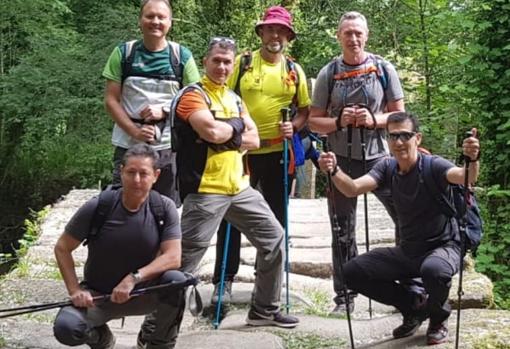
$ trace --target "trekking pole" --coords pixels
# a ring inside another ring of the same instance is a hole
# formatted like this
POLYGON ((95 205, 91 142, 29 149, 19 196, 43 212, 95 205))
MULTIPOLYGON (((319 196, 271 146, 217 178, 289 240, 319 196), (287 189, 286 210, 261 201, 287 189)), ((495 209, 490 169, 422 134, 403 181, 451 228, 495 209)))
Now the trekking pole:
MULTIPOLYGON (((366 252, 370 251, 369 229, 368 210, 368 200, 366 191, 363 195, 364 203, 364 210, 365 232, 365 240, 366 252)), ((365 152, 366 148, 365 137, 364 138, 365 127, 359 127, 361 147, 362 159, 363 174, 367 172, 366 163, 366 156, 365 152)), ((368 310, 370 319, 372 319, 372 302, 369 297, 368 310)))
MULTIPOLYGON (((352 174, 352 130, 352 124, 350 124, 349 126, 348 124, 347 135, 347 158, 348 162, 347 173, 350 177, 352 174)), ((349 254, 351 241, 351 221, 350 216, 347 222, 347 230, 346 251, 346 262, 349 258, 349 254)))
MULTIPOLYGON (((331 177, 331 172, 327 172, 327 186, 328 196, 327 194, 330 209, 331 225, 333 235, 336 237, 336 244, 338 249, 340 260, 343 261, 343 254, 342 247, 340 242, 341 234, 341 228, 339 225, 336 213, 335 201, 333 195, 333 185, 331 177)), ((340 272, 342 279, 343 289, 346 299, 346 312, 350 339, 351 347, 353 349, 355 348, 352 327, 350 310, 349 303, 349 295, 344 275, 344 269, 342 261, 340 264, 340 272)), ((329 149, 327 137, 321 137, 323 149, 325 153, 329 151, 329 149)))
MULTIPOLYGON (((368 214, 368 202, 367 193, 363 193, 364 201, 364 209, 365 231, 365 240, 366 252, 370 251, 369 225, 368 214)), ((362 161, 363 173, 365 174, 367 173, 366 158, 365 126, 361 126, 359 129, 360 135, 361 150, 362 156, 362 161)), ((367 105, 362 104, 357 106, 359 107, 367 109, 371 116, 374 123, 374 129, 377 127, 376 120, 374 115, 372 111, 367 105)), ((373 313, 372 306, 372 302, 370 298, 368 299, 368 306, 369 316, 371 320, 373 313)))
MULTIPOLYGON (((284 188, 284 216, 285 248, 285 265, 286 289, 286 312, 288 315, 290 306, 289 291, 289 271, 290 267, 289 262, 289 248, 288 217, 288 209, 289 201, 288 194, 289 190, 288 175, 288 167, 289 163, 288 154, 289 149, 288 140, 284 137, 283 143, 284 145, 283 155, 284 159, 283 164, 283 170, 284 176, 283 180, 284 188)), ((282 121, 286 122, 290 121, 290 108, 281 108, 282 117, 282 121)))
MULTIPOLYGON (((65 301, 55 302, 10 308, 0 309, 0 313, 8 313, 0 315, 0 319, 31 313, 74 305, 70 299, 65 301)), ((172 282, 133 290, 130 294, 131 297, 136 297, 155 291, 167 288, 183 288, 191 285, 195 286, 198 282, 198 279, 190 274, 187 273, 188 277, 185 281, 177 282, 172 282)), ((110 300, 111 294, 106 294, 104 295, 99 295, 92 298, 94 302, 110 300)))
MULTIPOLYGON (((468 156, 464 156, 464 162, 465 166, 464 175, 464 198, 465 210, 463 213, 461 221, 459 225, 460 239, 460 250, 459 273, 458 289, 457 294, 458 294, 457 313, 456 333, 455 344, 455 349, 458 349, 459 345, 460 324, 461 302, 463 291, 462 285, 463 279, 464 256, 465 254, 465 240, 467 232, 467 211, 469 203, 469 164, 472 160, 468 156)), ((466 137, 472 137, 473 133, 470 131, 466 132, 466 137)))
POLYGON ((224 289, 226 269, 227 263, 229 246, 231 230, 231 224, 227 221, 226 229, 224 245, 222 260, 220 278, 220 284, 219 288, 218 301, 216 307, 216 312, 215 319, 213 323, 214 329, 218 329, 220 323, 221 307, 224 289))

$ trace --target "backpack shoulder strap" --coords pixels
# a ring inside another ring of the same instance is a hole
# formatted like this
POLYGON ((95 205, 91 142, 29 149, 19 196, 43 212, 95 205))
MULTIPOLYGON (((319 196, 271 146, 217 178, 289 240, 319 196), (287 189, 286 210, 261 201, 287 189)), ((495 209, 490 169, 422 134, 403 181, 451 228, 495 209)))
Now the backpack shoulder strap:
POLYGON ((90 225, 89 233, 83 244, 87 245, 90 240, 97 238, 102 227, 106 221, 113 207, 115 196, 116 191, 121 188, 121 185, 109 185, 103 189, 98 196, 98 203, 91 220, 90 225))
POLYGON ((190 91, 195 90, 199 91, 201 95, 202 95, 206 102, 209 107, 211 106, 211 99, 204 90, 201 83, 197 82, 186 86, 180 90, 178 92, 173 98, 170 104, 169 113, 169 117, 170 125, 172 128, 175 124, 176 111, 181 98, 185 94, 190 91))
POLYGON ((375 63, 377 70, 377 75, 380 82, 383 88, 383 90, 386 90, 388 86, 388 75, 386 67, 386 61, 381 56, 373 54, 372 57, 375 63))
POLYGON ((183 86, 183 72, 184 68, 182 63, 181 54, 181 48, 180 44, 177 43, 172 41, 168 41, 169 47, 170 62, 171 66, 176 78, 179 83, 181 89, 183 86))
POLYGON ((444 193, 440 191, 439 186, 436 180, 433 175, 432 170, 432 164, 434 157, 429 155, 421 154, 421 160, 419 166, 421 167, 420 176, 420 181, 424 183, 427 189, 430 194, 438 203, 441 210, 446 216, 451 217, 456 216, 456 210, 450 199, 444 193))
POLYGON ((392 189, 392 184, 394 176, 397 170, 397 162, 395 158, 391 157, 389 158, 388 159, 388 165, 386 168, 385 178, 386 182, 390 184, 390 189, 392 189))
POLYGON ((298 105, 298 101, 299 83, 300 83, 299 78, 299 74, 296 67, 296 64, 293 58, 287 55, 285 56, 286 62, 287 73, 292 76, 293 74, 294 78, 296 91, 292 99, 292 104, 293 104, 296 109, 298 105))
POLYGON ((125 42, 122 46, 121 51, 122 55, 121 64, 122 75, 121 82, 123 83, 128 76, 130 75, 133 61, 136 50, 136 46, 139 40, 133 40, 125 42))
POLYGON ((161 237, 165 223, 165 212, 163 199, 160 193, 152 189, 149 194, 149 207, 157 225, 159 235, 161 237))
POLYGON ((243 110, 241 97, 232 90, 229 89, 229 93, 231 94, 233 99, 235 100, 239 115, 240 117, 242 110, 243 110))
POLYGON ((338 68, 337 67, 337 61, 339 58, 337 57, 328 63, 326 73, 327 80, 328 86, 328 98, 327 102, 326 109, 328 108, 331 101, 331 96, 334 86, 335 82, 334 77, 337 73, 338 68))
POLYGON ((240 87, 240 82, 242 77, 250 67, 252 62, 252 52, 250 51, 245 51, 241 56, 240 58, 239 71, 234 89, 234 92, 240 96, 241 96, 240 87))
POLYGON ((211 103, 211 99, 204 90, 201 83, 197 82, 186 86, 177 92, 170 103, 168 118, 170 125, 171 135, 170 139, 171 149, 174 151, 178 152, 181 146, 182 142, 182 138, 179 130, 184 122, 176 117, 178 105, 183 95, 190 91, 196 90, 201 94, 210 109, 211 103))

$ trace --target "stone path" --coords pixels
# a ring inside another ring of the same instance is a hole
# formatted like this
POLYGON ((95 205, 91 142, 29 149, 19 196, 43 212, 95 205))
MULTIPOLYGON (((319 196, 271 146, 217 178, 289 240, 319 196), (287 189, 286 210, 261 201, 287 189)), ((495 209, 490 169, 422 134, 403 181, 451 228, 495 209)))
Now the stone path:
MULTIPOLYGON (((187 312, 183 324, 177 348, 181 349, 216 348, 256 349, 269 348, 349 348, 347 320, 326 317, 332 306, 332 282, 329 278, 331 267, 331 237, 325 199, 309 200, 292 199, 290 203, 290 231, 292 243, 290 251, 291 271, 290 277, 291 311, 300 318, 300 325, 292 330, 247 327, 244 321, 251 294, 253 278, 254 249, 244 240, 242 251, 242 264, 234 288, 232 309, 222 323, 219 330, 213 330, 208 319, 201 317, 195 319, 187 312)), ((41 238, 20 263, 18 268, 0 282, 0 303, 1 308, 22 304, 48 302, 65 299, 66 293, 55 265, 52 248, 68 219, 85 200, 97 192, 92 190, 79 190, 69 193, 64 200, 54 205, 43 224, 41 238)), ((424 332, 427 326, 422 326, 418 334, 407 339, 395 340, 390 339, 391 330, 400 324, 402 318, 392 308, 373 302, 373 319, 369 320, 367 299, 360 296, 357 300, 352 324, 357 348, 420 348, 425 346, 424 332)), ((0 348, 64 348, 53 339, 51 326, 56 310, 0 321, 0 348)), ((473 348, 480 342, 494 341, 501 348, 510 348, 510 312, 480 309, 469 309, 462 311, 461 348, 473 348)), ((393 245, 393 224, 375 198, 369 194, 370 241, 371 247, 393 245)), ((491 284, 485 276, 472 272, 466 272, 464 285, 466 305, 480 307, 486 306, 492 302, 491 284)), ((142 317, 131 317, 126 319, 124 327, 116 320, 110 323, 117 338, 116 348, 133 348, 142 317)), ((206 307, 213 288, 209 283, 215 256, 213 241, 201 264, 200 273, 205 282, 199 286, 206 307)), ((360 252, 364 251, 363 200, 359 200, 357 236, 360 252)), ((454 339, 455 317, 455 312, 450 319, 450 342, 435 348, 452 348, 454 339)), ((86 257, 86 249, 80 248, 74 256, 81 267, 86 257)), ((456 299, 456 286, 454 281, 450 299, 456 299)))

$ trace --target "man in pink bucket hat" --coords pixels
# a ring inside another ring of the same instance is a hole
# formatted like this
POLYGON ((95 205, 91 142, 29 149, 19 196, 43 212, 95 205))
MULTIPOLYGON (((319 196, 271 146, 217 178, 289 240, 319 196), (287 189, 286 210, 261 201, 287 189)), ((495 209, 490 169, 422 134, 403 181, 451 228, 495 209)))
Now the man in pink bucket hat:
POLYGON ((295 39, 296 35, 292 26, 292 18, 289 12, 284 8, 280 6, 272 6, 266 10, 263 19, 256 24, 255 29, 256 33, 261 37, 260 31, 263 26, 268 25, 279 25, 285 27, 289 30, 287 37, 289 42, 295 39))
MULTIPOLYGON (((291 142, 293 135, 303 129, 307 121, 311 100, 308 93, 305 74, 302 68, 284 53, 290 41, 296 37, 290 13, 282 6, 272 6, 266 10, 261 21, 256 22, 255 30, 261 41, 260 49, 239 55, 236 59, 233 73, 228 82, 229 87, 241 96, 258 129, 260 140, 260 149, 250 150, 247 157, 251 186, 260 191, 281 225, 285 227, 286 217, 285 213, 290 186, 283 182, 292 183, 294 166, 291 142), (288 139, 288 168, 284 170, 284 141, 288 139), (284 112, 291 117, 287 120, 283 117, 284 112)), ((239 231, 232 226, 230 235, 225 280, 222 297, 222 304, 228 305, 231 299, 232 283, 239 267, 241 238, 239 231)), ((218 232, 216 262, 213 282, 216 286, 212 299, 212 304, 217 303, 219 298, 221 266, 227 223, 223 221, 218 232)), ((251 314, 246 321, 251 325, 273 324, 279 326, 278 321, 261 319, 257 314, 251 314)))

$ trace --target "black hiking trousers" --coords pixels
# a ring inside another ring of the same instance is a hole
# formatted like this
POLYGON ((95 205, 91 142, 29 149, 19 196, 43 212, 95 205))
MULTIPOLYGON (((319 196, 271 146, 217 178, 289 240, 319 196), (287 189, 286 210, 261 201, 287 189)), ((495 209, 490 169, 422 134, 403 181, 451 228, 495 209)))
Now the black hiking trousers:
POLYGON ((377 248, 359 256, 345 264, 344 269, 346 281, 349 288, 380 303, 394 306, 405 316, 414 312, 416 303, 416 293, 398 281, 412 278, 421 277, 428 297, 426 305, 426 309, 430 317, 430 323, 435 325, 439 324, 448 318, 452 310, 448 302, 448 297, 452 278, 458 270, 460 258, 460 246, 458 242, 450 241, 420 256, 408 256, 401 247, 377 248))
MULTIPOLYGON (((340 229, 339 236, 332 233, 332 255, 333 277, 333 284, 336 295, 333 301, 337 304, 346 304, 346 299, 344 292, 344 282, 341 274, 340 263, 344 264, 358 255, 358 248, 356 240, 356 214, 358 199, 357 197, 351 198, 345 196, 333 185, 333 197, 335 205, 337 219, 340 229), (340 247, 343 258, 340 258, 340 247)), ((355 179, 364 175, 363 166, 363 161, 352 159, 349 165, 348 158, 342 157, 337 155, 337 162, 341 169, 355 179)), ((373 193, 383 205, 395 223, 397 225, 390 188, 377 188, 373 193)), ((367 173, 382 158, 378 158, 371 160, 367 160, 366 165, 367 173)), ((333 225, 331 200, 328 200, 328 210, 331 225, 333 225)), ((350 303, 357 293, 349 291, 350 303)), ((368 215, 370 219, 371 212, 369 210, 368 215)))

